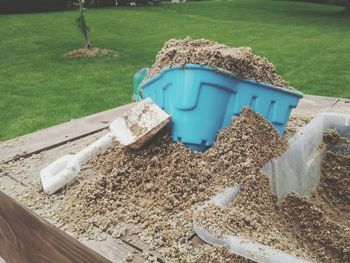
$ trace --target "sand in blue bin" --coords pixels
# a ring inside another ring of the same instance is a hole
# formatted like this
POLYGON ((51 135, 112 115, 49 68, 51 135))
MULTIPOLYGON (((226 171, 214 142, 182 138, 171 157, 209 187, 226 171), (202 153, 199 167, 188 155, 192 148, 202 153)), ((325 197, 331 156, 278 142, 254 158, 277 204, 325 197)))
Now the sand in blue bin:
POLYGON ((291 112, 292 108, 295 108, 299 100, 304 95, 301 93, 276 87, 271 85, 248 80, 244 80, 234 76, 226 71, 216 69, 206 66, 191 64, 169 68, 163 70, 156 76, 141 84, 142 96, 145 98, 149 97, 168 113, 172 115, 172 139, 183 143, 192 149, 198 151, 203 151, 211 146, 215 141, 218 131, 228 126, 231 122, 233 117, 239 114, 244 106, 249 106, 266 118, 282 135, 291 112))

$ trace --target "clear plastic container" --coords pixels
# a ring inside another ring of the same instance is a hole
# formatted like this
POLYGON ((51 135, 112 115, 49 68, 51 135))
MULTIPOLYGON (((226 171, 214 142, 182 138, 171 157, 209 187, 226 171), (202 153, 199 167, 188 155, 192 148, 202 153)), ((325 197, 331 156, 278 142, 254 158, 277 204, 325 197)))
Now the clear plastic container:
POLYGON ((324 147, 319 147, 323 140, 323 134, 326 129, 335 129, 344 137, 350 138, 350 115, 335 113, 322 113, 317 116, 291 139, 289 149, 279 158, 271 161, 264 166, 263 170, 269 177, 272 191, 276 193, 279 199, 291 192, 296 192, 305 195, 309 195, 317 186, 320 179, 321 167, 321 163, 324 151, 324 147))

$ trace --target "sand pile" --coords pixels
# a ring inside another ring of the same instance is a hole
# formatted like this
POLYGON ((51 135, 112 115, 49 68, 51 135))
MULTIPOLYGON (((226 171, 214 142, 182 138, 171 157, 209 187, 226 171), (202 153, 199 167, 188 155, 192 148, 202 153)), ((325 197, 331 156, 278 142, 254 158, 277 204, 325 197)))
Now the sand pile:
POLYGON ((322 164, 322 174, 319 187, 311 197, 307 198, 294 193, 290 194, 278 204, 269 190, 269 186, 264 175, 259 172, 255 174, 255 179, 251 181, 249 185, 245 185, 242 192, 238 196, 229 206, 223 209, 219 207, 212 205, 202 211, 196 220, 207 229, 220 236, 227 234, 236 234, 253 239, 263 244, 269 245, 295 255, 303 257, 316 262, 349 262, 350 258, 350 149, 350 141, 340 136, 333 130, 325 132, 325 141, 327 149, 322 164))
POLYGON ((172 39, 168 40, 156 56, 156 60, 149 73, 147 78, 151 78, 157 74, 164 68, 173 66, 178 64, 183 65, 187 63, 198 64, 221 68, 228 71, 241 78, 254 80, 267 83, 281 87, 288 88, 288 82, 277 74, 275 66, 265 58, 253 54, 251 48, 245 47, 234 48, 212 41, 204 39, 195 40, 190 38, 180 39, 181 40, 172 39))
POLYGON ((311 121, 312 117, 308 116, 303 116, 300 115, 296 116, 292 116, 290 117, 285 130, 284 138, 287 140, 289 140, 293 138, 300 129, 301 131, 302 127, 303 127, 311 121))
MULTIPOLYGON (((180 144, 171 141, 169 133, 164 134, 142 151, 130 151, 117 145, 105 154, 93 160, 85 167, 82 175, 78 181, 59 194, 49 197, 42 193, 35 191, 26 196, 25 202, 32 207, 44 204, 54 204, 54 206, 41 207, 42 211, 48 209, 50 219, 62 224, 69 224, 69 230, 89 237, 96 226, 102 231, 109 233, 116 238, 121 237, 128 232, 127 224, 133 223, 137 227, 131 231, 138 235, 143 240, 151 244, 151 249, 156 249, 167 262, 202 262, 206 260, 217 261, 221 258, 230 255, 227 260, 239 260, 246 263, 246 260, 230 254, 225 250, 205 245, 195 249, 191 245, 189 238, 193 235, 192 220, 192 215, 197 206, 204 202, 227 186, 231 186, 238 182, 247 186, 255 179, 255 175, 266 161, 280 155, 287 147, 286 142, 270 124, 262 117, 247 107, 230 127, 224 130, 219 134, 217 142, 213 147, 203 154, 191 151, 180 144), (94 180, 85 174, 88 170, 97 176, 94 180)), ((262 181, 268 180, 261 176, 262 181)))

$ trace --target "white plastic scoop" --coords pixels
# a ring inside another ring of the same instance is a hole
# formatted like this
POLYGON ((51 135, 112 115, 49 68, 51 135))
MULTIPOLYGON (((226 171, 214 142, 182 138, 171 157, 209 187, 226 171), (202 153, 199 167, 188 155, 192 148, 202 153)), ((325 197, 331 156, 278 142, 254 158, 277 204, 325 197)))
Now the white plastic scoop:
POLYGON ((58 159, 40 171, 40 175, 43 189, 47 194, 51 195, 71 181, 76 178, 83 164, 84 164, 89 160, 106 151, 108 148, 112 146, 114 140, 118 141, 121 145, 134 149, 139 149, 169 122, 171 117, 159 107, 153 103, 151 99, 145 99, 138 103, 121 116, 112 122, 110 126, 110 132, 80 151, 74 155, 66 155, 58 159))

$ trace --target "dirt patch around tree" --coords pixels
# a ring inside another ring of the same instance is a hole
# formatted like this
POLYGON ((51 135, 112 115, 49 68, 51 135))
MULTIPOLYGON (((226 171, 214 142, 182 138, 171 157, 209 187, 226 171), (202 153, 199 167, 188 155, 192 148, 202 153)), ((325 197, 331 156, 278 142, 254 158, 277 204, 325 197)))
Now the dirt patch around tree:
POLYGON ((113 56, 118 56, 118 53, 115 51, 107 49, 93 48, 88 48, 90 49, 81 48, 83 49, 79 49, 71 51, 65 54, 66 57, 77 58, 90 58, 94 57, 113 56))
POLYGON ((212 41, 205 39, 192 39, 188 37, 187 38, 178 40, 176 39, 171 39, 167 41, 157 55, 156 60, 151 69, 147 78, 148 79, 158 74, 162 69, 176 65, 183 65, 188 63, 204 65, 207 65, 211 67, 224 69, 230 72, 236 76, 244 79, 255 80, 258 82, 264 82, 276 86, 288 89, 294 89, 289 86, 287 81, 277 74, 275 66, 265 58, 253 54, 251 47, 244 47, 234 48, 212 41))

